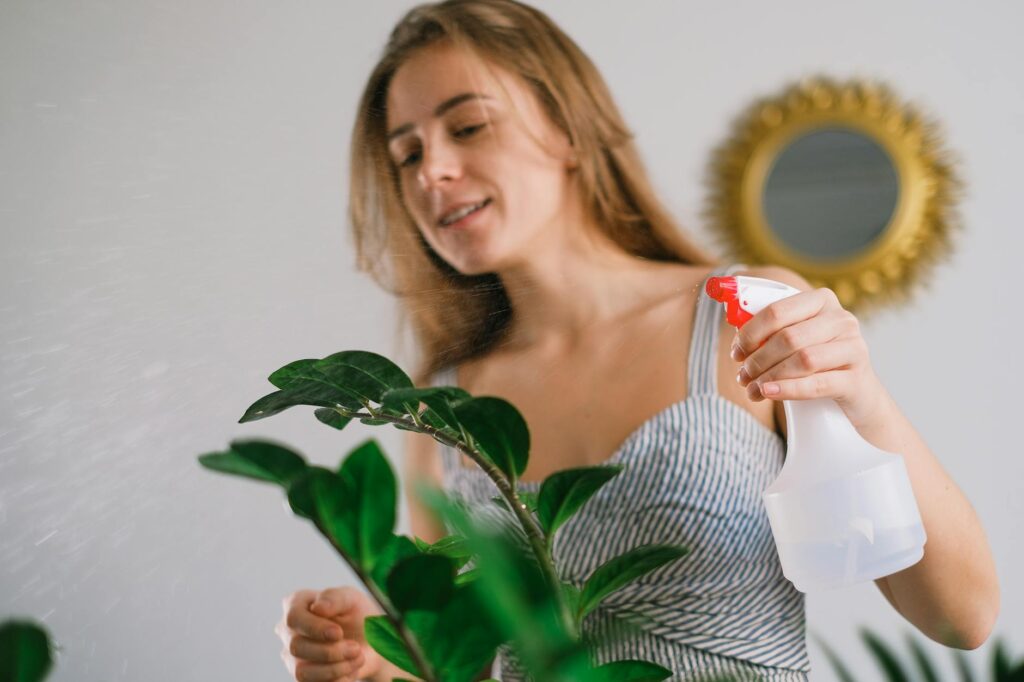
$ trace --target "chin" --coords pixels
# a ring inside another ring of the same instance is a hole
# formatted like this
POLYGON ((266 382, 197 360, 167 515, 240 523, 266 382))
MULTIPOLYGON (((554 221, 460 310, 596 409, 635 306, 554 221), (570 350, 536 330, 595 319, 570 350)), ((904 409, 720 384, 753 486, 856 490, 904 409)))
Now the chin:
POLYGON ((477 248, 471 248, 468 244, 463 248, 452 249, 450 255, 442 256, 449 264, 461 274, 467 276, 474 276, 497 272, 507 268, 515 259, 511 254, 500 252, 492 248, 488 248, 487 244, 479 243, 477 248))

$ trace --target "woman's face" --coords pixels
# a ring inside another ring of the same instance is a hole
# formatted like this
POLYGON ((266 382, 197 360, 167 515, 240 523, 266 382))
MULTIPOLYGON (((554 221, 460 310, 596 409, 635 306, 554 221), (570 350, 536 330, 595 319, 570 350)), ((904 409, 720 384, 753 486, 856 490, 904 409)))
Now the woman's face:
POLYGON ((566 221, 574 215, 570 187, 571 148, 567 137, 549 120, 529 86, 518 76, 492 64, 490 71, 480 61, 442 42, 417 51, 395 72, 386 98, 388 151, 399 172, 403 203, 429 244, 446 261, 465 275, 492 272, 515 266, 563 235, 566 221), (463 219, 449 224, 459 208, 483 206, 463 219))

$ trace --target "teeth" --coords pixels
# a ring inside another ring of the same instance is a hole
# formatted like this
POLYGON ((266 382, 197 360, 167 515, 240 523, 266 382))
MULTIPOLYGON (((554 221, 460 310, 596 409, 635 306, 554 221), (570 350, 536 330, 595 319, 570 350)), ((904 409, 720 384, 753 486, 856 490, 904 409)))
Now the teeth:
POLYGON ((470 213, 481 208, 486 204, 486 200, 485 200, 477 204, 465 207, 447 216, 441 221, 443 225, 448 225, 464 217, 470 213))

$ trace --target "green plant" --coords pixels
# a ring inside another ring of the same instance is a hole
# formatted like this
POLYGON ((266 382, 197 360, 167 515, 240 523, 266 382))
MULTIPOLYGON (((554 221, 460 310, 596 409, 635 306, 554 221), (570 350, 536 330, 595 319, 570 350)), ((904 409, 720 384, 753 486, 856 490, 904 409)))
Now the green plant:
POLYGON ((687 554, 686 547, 663 545, 640 546, 596 569, 581 588, 561 582, 550 553, 555 534, 601 487, 622 471, 614 466, 584 467, 557 472, 545 480, 535 498, 520 493, 516 482, 527 466, 530 440, 525 420, 511 404, 497 397, 476 397, 457 387, 415 388, 410 378, 386 357, 364 351, 344 351, 324 358, 294 361, 271 374, 269 380, 278 390, 259 399, 245 411, 240 423, 266 418, 297 405, 314 406, 317 420, 340 431, 353 420, 423 433, 470 456, 488 475, 501 493, 496 502, 513 515, 530 551, 524 554, 509 533, 477 528, 467 510, 438 490, 423 493, 456 534, 433 544, 394 533, 397 487, 395 475, 375 439, 366 440, 344 457, 337 471, 309 464, 296 451, 262 440, 232 441, 228 450, 200 455, 199 462, 208 469, 276 484, 284 489, 293 512, 314 523, 382 607, 383 615, 366 620, 366 637, 375 650, 400 668, 427 681, 461 682, 473 679, 502 643, 507 641, 534 676, 546 680, 653 681, 666 679, 672 672, 646 661, 620 661, 596 667, 589 662, 581 621, 609 595, 639 577, 687 554))
MULTIPOLYGON (((919 679, 925 682, 940 682, 936 668, 927 653, 913 636, 907 634, 906 639, 914 664, 911 668, 904 666, 892 647, 884 642, 878 635, 862 627, 860 636, 883 672, 887 682, 908 682, 919 679)), ((997 639, 994 646, 991 664, 991 682, 1024 682, 1024 658, 1012 663, 1002 641, 997 639)), ((836 674, 842 682, 855 682, 855 678, 844 663, 822 638, 815 636, 816 640, 836 674)), ((976 677, 962 651, 958 649, 951 649, 960 682, 981 682, 981 678, 976 677)))
POLYGON ((52 647, 46 630, 35 622, 11 619, 0 624, 0 682, 40 682, 46 678, 52 667, 52 647))

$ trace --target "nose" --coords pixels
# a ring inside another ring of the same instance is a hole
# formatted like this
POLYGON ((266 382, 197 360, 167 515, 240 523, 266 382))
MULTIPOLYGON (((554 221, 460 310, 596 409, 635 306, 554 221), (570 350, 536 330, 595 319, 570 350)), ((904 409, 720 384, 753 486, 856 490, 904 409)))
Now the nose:
POLYGON ((453 146, 442 142, 435 142, 431 144, 424 144, 421 154, 421 161, 418 172, 418 178, 423 188, 429 190, 434 188, 443 182, 450 182, 458 178, 462 172, 462 161, 458 152, 453 146))

